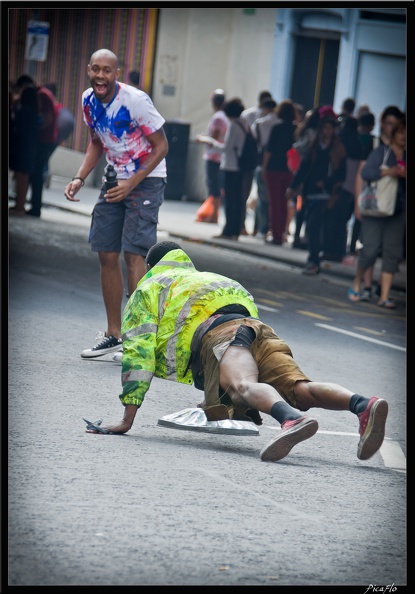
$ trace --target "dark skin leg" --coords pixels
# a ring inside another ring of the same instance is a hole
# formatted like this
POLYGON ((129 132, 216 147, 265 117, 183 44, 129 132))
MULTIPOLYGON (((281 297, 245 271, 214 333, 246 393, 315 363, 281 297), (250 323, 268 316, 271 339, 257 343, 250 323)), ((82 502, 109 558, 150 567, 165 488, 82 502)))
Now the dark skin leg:
MULTIPOLYGON (((284 400, 272 386, 262 383, 258 383, 258 369, 256 363, 248 349, 243 347, 229 347, 222 358, 220 365, 220 386, 230 397, 234 405, 243 408, 252 408, 269 415, 273 404, 284 400)), ((316 382, 298 381, 295 386, 294 391, 298 409, 304 411, 313 408, 320 408, 328 410, 349 410, 349 403, 353 392, 337 384, 324 382, 316 382)), ((112 433, 121 434, 128 432, 132 427, 138 407, 134 405, 126 405, 123 418, 118 424, 103 427, 112 433)), ((97 433, 91 430, 86 432, 97 433)))
MULTIPOLYGON (((258 383, 258 369, 255 361, 247 348, 230 346, 226 351, 220 363, 220 384, 222 389, 226 391, 234 404, 242 407, 253 408, 264 413, 269 414, 274 403, 284 400, 273 387, 267 384, 258 383)), ((298 409, 303 411, 313 408, 320 408, 330 410, 349 410, 349 403, 353 392, 335 383, 298 381, 295 386, 294 393, 297 403, 298 409)))
MULTIPOLYGON (((113 252, 99 252, 99 259, 101 270, 101 280, 102 292, 107 315, 107 336, 112 335, 117 338, 121 338, 121 322, 122 302, 124 293, 123 288, 123 277, 119 253, 113 252)), ((124 258, 127 268, 128 290, 130 295, 135 291, 138 282, 147 271, 144 257, 130 252, 124 252, 124 258)))

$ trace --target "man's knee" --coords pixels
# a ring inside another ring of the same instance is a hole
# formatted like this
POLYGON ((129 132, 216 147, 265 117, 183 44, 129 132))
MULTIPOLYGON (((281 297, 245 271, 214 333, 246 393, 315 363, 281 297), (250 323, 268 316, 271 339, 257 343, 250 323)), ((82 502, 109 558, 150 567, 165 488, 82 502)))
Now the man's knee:
POLYGON ((101 266, 112 266, 117 264, 119 260, 120 254, 116 252, 99 252, 99 259, 101 266))
POLYGON ((310 381, 301 380, 296 382, 294 386, 294 390, 293 390, 296 403, 296 408, 302 411, 307 411, 310 407, 310 400, 311 396, 310 385, 310 381))

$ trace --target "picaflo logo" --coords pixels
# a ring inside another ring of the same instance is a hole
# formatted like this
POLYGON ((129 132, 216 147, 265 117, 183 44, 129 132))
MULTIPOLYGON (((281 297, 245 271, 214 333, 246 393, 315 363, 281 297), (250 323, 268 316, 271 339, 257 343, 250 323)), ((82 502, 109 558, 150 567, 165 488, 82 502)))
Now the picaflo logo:
POLYGON ((392 585, 380 586, 370 584, 364 594, 373 593, 380 593, 384 594, 396 592, 397 588, 393 583, 392 585))

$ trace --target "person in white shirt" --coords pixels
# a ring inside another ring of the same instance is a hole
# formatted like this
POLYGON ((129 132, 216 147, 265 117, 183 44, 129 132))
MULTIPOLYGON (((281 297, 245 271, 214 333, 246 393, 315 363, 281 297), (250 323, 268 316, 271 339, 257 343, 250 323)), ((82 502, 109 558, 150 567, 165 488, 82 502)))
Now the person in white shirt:
POLYGON ((263 152, 267 145, 271 129, 279 120, 275 110, 277 106, 276 101, 271 98, 264 99, 262 111, 264 115, 255 120, 251 127, 253 135, 257 142, 259 157, 259 164, 255 171, 254 176, 257 185, 258 197, 258 201, 255 213, 255 228, 257 229, 256 238, 265 239, 269 229, 268 206, 268 200, 267 187, 262 175, 262 162, 263 152))

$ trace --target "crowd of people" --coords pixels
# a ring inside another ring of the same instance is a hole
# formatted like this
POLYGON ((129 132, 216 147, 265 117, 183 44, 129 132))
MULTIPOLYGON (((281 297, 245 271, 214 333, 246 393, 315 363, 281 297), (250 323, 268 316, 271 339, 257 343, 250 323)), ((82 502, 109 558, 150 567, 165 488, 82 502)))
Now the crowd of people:
POLYGON ((225 101, 225 92, 221 90, 222 105, 215 113, 215 119, 221 114, 223 125, 221 140, 208 133, 197 139, 210 147, 205 151, 214 151, 217 159, 216 182, 220 197, 215 199, 215 215, 208 221, 217 223, 220 205, 224 208, 225 224, 219 238, 237 240, 241 234, 249 234, 245 227, 246 207, 254 179, 256 183, 255 218, 253 235, 269 244, 281 245, 290 242, 293 249, 307 249, 308 257, 303 273, 310 276, 319 274, 322 260, 356 265, 356 277, 347 297, 351 301, 370 300, 377 291, 378 305, 391 309, 396 306, 388 296, 394 275, 406 254, 406 116, 397 106, 387 105, 379 116, 379 138, 372 134, 377 120, 367 104, 358 106, 352 97, 345 98, 337 115, 331 105, 319 105, 304 113, 304 108, 288 98, 276 103, 269 91, 261 91, 258 96, 258 104, 247 109, 239 96, 225 101), (395 214, 385 218, 362 216, 359 211, 357 198, 364 184, 377 180, 384 175, 399 177, 395 214), (247 125, 257 142, 258 160, 256 168, 249 172, 238 170, 238 158, 242 152, 247 125), (379 288, 373 288, 373 265, 377 257, 382 257, 382 270, 379 288), (380 166, 387 147, 391 148, 387 170, 381 170, 380 166))
MULTIPOLYGON (((213 112, 205 134, 197 136, 196 141, 205 144, 204 155, 208 197, 195 215, 198 222, 218 223, 220 208, 224 212, 225 222, 218 238, 238 241, 239 235, 249 235, 246 225, 247 204, 255 188, 257 196, 253 202, 255 213, 253 235, 268 244, 281 245, 290 243, 293 249, 304 249, 309 252, 303 274, 310 276, 319 275, 322 259, 356 266, 356 276, 347 296, 350 302, 369 300, 376 294, 380 306, 390 309, 396 307, 389 295, 394 275, 406 254, 406 116, 396 105, 386 105, 379 117, 379 137, 372 134, 377 120, 367 104, 357 107, 354 98, 345 98, 337 115, 331 105, 319 105, 304 113, 304 107, 287 98, 278 103, 266 89, 258 94, 257 104, 247 108, 240 97, 227 98, 223 89, 216 89, 210 97, 213 112), (361 216, 357 198, 364 184, 375 181, 386 174, 399 178, 395 214, 385 218, 361 216), (257 157, 251 168, 241 170, 240 160, 247 137, 252 134, 257 146, 257 157), (377 257, 382 257, 382 269, 379 287, 373 287, 373 267, 377 257), (386 148, 390 148, 386 170, 381 167, 386 148)), ((8 210, 11 215, 41 216, 42 192, 47 176, 49 159, 62 139, 58 125, 60 105, 56 98, 56 88, 49 84, 37 85, 30 75, 24 74, 9 88, 10 103, 9 169, 13 174, 15 185, 15 205, 8 210), (31 188, 31 209, 25 210, 31 188)), ((115 322, 108 322, 107 335, 119 340, 120 317, 118 304, 115 322)), ((132 72, 127 87, 138 90, 139 73, 132 72)), ((103 279, 103 290, 107 308, 111 310, 112 297, 107 297, 103 279)), ((73 179, 76 185, 85 178, 85 166, 81 175, 73 179)), ((138 273, 131 271, 131 281, 130 294, 138 273)), ((104 277, 107 266, 99 256, 104 277)), ((92 105, 84 107, 85 114, 90 113, 92 105)), ((139 267, 140 274, 144 271, 143 260, 139 267)), ((80 187, 71 186, 75 194, 80 187)), ((102 252, 100 244, 95 250, 102 252)))
POLYGON ((37 84, 29 74, 22 74, 9 88, 9 170, 13 175, 15 191, 15 195, 10 197, 16 204, 9 209, 9 215, 20 216, 28 215, 36 217, 41 217, 43 187, 48 185, 48 162, 58 145, 69 137, 74 127, 74 121, 73 114, 58 101, 56 96, 57 92, 56 83, 37 84), (31 208, 26 211, 26 203, 29 197, 29 188, 31 192, 30 200, 31 208))

